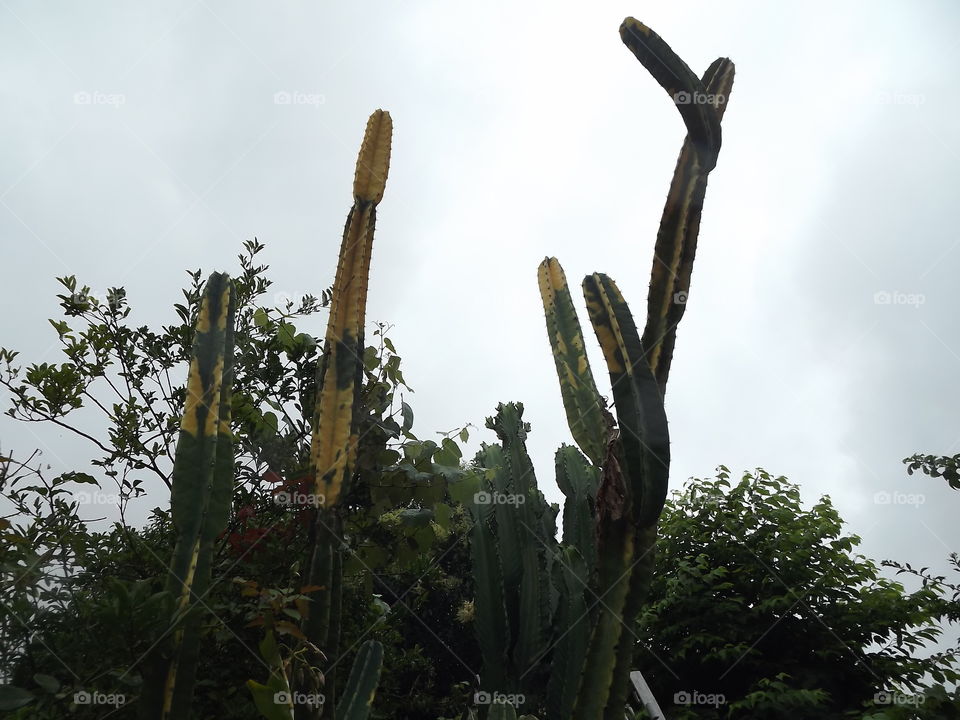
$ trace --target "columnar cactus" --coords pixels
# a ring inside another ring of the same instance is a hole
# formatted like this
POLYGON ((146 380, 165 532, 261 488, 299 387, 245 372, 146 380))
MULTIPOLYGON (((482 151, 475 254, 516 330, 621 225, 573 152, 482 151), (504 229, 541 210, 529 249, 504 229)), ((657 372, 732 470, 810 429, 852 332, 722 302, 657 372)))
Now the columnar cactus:
POLYGON ((361 380, 365 314, 370 265, 376 218, 376 207, 382 198, 389 168, 392 131, 392 121, 388 112, 377 110, 370 116, 356 166, 354 185, 354 203, 348 215, 341 246, 322 358, 318 367, 318 390, 311 451, 311 462, 316 472, 316 489, 324 508, 334 507, 351 476, 357 448, 355 408, 361 380))
POLYGON ((547 504, 539 489, 525 442, 529 426, 522 421, 523 407, 519 402, 498 405, 496 417, 487 419, 487 426, 496 432, 501 444, 484 445, 474 462, 485 470, 486 481, 468 505, 474 520, 471 536, 474 573, 477 588, 476 623, 483 661, 482 687, 490 692, 525 696, 527 702, 522 704, 535 706, 545 681, 547 666, 541 660, 550 649, 556 595, 551 586, 552 564, 557 551, 555 509, 547 504))
MULTIPOLYGON (((376 207, 382 198, 389 167, 392 131, 392 121, 389 113, 378 109, 369 118, 357 162, 354 183, 354 204, 349 212, 342 240, 323 352, 317 370, 317 398, 312 429, 311 460, 319 502, 313 528, 313 545, 309 564, 307 585, 323 588, 316 593, 303 626, 306 638, 330 658, 336 658, 339 639, 342 581, 341 518, 338 512, 340 500, 348 487, 354 468, 358 444, 357 429, 364 343, 364 328, 368 281, 376 218, 376 207)), ((342 704, 338 707, 350 708, 346 717, 366 717, 379 675, 382 650, 378 643, 369 643, 357 658, 342 704)), ((328 678, 325 704, 318 709, 310 707, 297 708, 297 718, 323 717, 334 705, 332 678, 328 678)))
POLYGON ((680 153, 663 212, 656 242, 648 297, 647 322, 642 337, 643 348, 663 395, 665 391, 676 337, 676 328, 685 310, 709 172, 715 167, 720 148, 720 124, 732 89, 735 67, 729 59, 717 58, 699 80, 657 34, 633 18, 626 18, 620 29, 622 40, 672 97, 687 127, 688 133, 680 153))
POLYGON ((214 539, 227 527, 233 491, 234 452, 230 424, 233 360, 235 298, 232 282, 226 274, 213 273, 207 281, 197 321, 187 387, 187 395, 174 464, 171 497, 171 519, 178 535, 167 580, 167 590, 176 600, 175 628, 171 643, 159 646, 149 662, 139 711, 141 719, 189 718, 198 655, 202 603, 209 586, 214 539))
MULTIPOLYGON (((562 268, 555 258, 544 259, 538 274, 547 327, 570 431, 583 454, 571 446, 562 446, 556 457, 557 483, 565 496, 563 541, 561 545, 528 515, 521 524, 518 512, 474 504, 473 548, 477 583, 477 628, 484 659, 481 687, 523 694, 526 709, 545 707, 548 719, 623 720, 634 647, 632 627, 641 609, 652 577, 657 523, 666 497, 670 456, 668 431, 663 401, 678 323, 685 309, 708 173, 715 167, 720 148, 720 121, 733 83, 734 65, 724 57, 714 62, 700 81, 659 36, 638 21, 628 17, 621 27, 622 40, 675 101, 688 130, 668 196, 656 243, 646 323, 642 337, 615 282, 599 272, 586 277, 582 285, 590 319, 606 360, 617 418, 610 414, 591 373, 581 329, 562 268), (541 654, 531 663, 530 648, 519 642, 517 632, 536 637, 541 654), (538 544, 546 551, 537 564, 523 561, 538 544), (544 698, 540 664, 547 660, 551 668, 544 698), (544 641, 544 611, 552 615, 552 635, 544 641), (528 598, 516 612, 517 593, 528 598), (549 593, 541 590, 545 577, 551 581, 549 593)), ((476 461, 487 470, 486 490, 510 489, 536 501, 539 494, 522 443, 527 427, 520 422, 521 405, 500 405, 496 420, 488 420, 503 444, 484 448, 476 461)))

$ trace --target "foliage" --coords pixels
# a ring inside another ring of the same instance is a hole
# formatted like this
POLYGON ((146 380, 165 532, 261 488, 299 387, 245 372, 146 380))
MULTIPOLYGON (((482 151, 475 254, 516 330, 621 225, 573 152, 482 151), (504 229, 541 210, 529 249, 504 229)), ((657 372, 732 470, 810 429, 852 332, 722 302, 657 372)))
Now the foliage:
MULTIPOLYGON (((169 484, 175 432, 183 406, 185 372, 199 298, 198 270, 176 311, 181 321, 158 332, 128 325, 130 310, 122 287, 108 304, 89 295, 60 297, 65 318, 54 322, 67 362, 16 368, 14 351, 2 350, 2 382, 14 396, 10 414, 22 420, 53 423, 88 438, 95 449, 112 451, 94 459, 89 473, 70 470, 52 476, 38 455, 0 462, 0 490, 11 509, 0 530, 0 561, 5 571, 1 598, 10 612, 0 613, 0 654, 12 685, 25 688, 35 699, 22 717, 62 717, 76 692, 123 695, 129 704, 139 693, 142 657, 166 625, 149 634, 146 618, 128 612, 160 591, 174 541, 169 511, 156 508, 144 528, 127 523, 127 503, 143 494, 151 475, 169 484), (65 377, 79 377, 74 404, 49 405, 46 398, 74 389, 65 377), (99 408, 106 420, 106 434, 94 435, 95 424, 77 408, 99 408), (105 516, 112 509, 121 519, 105 530, 96 531, 89 511, 105 516), (34 675, 55 677, 60 685, 56 693, 46 691, 34 675), (148 418, 142 427, 128 421, 127 407, 148 418)), ((309 511, 292 501, 309 493, 309 425, 315 394, 315 370, 321 343, 293 324, 321 310, 330 298, 304 298, 298 307, 273 308, 261 303, 271 284, 255 258, 265 247, 256 241, 245 243, 237 278, 236 377, 232 423, 237 450, 237 476, 229 525, 216 541, 211 589, 205 601, 211 614, 204 622, 196 710, 199 716, 258 717, 243 682, 264 672, 258 649, 270 611, 276 615, 276 639, 289 658, 296 651, 299 611, 312 590, 296 583, 309 542, 309 511)), ((473 583, 451 578, 443 568, 464 564, 463 518, 444 502, 446 480, 461 474, 459 442, 469 437, 464 427, 433 442, 413 435, 413 410, 399 395, 408 388, 387 327, 379 324, 364 357, 357 483, 343 500, 349 510, 344 532, 356 559, 347 566, 347 595, 354 608, 373 607, 369 592, 374 586, 391 605, 398 597, 416 613, 429 606, 438 617, 453 614, 443 607, 444 588, 458 587, 447 599, 467 602, 473 583), (417 584, 438 551, 445 555, 417 584)), ((449 706, 449 688, 467 675, 425 660, 424 644, 408 631, 416 619, 396 608, 396 624, 382 623, 373 634, 386 641, 385 659, 402 678, 406 668, 431 666, 435 680, 423 672, 416 697, 430 719, 449 706)), ((460 655, 470 658, 473 637, 457 629, 436 631, 460 655)), ((345 627, 345 648, 366 629, 361 608, 345 627)), ((412 686, 387 682, 383 703, 409 695, 412 686)), ((95 705, 73 707, 77 717, 100 717, 95 705)))
POLYGON ((924 455, 918 453, 903 460, 907 467, 908 474, 912 475, 918 469, 930 477, 943 477, 953 489, 960 490, 960 454, 952 456, 946 456, 924 455))
MULTIPOLYGON (((929 587, 939 594, 946 595, 950 598, 945 607, 945 615, 951 622, 960 622, 960 582, 948 582, 945 576, 931 574, 926 567, 915 569, 908 563, 886 560, 883 565, 896 569, 898 574, 908 574, 919 580, 924 587, 929 587)), ((960 455, 951 456, 938 456, 916 454, 902 461, 908 465, 908 474, 912 475, 915 470, 919 469, 925 474, 931 477, 943 477, 953 489, 960 489, 960 477, 957 473, 960 455)), ((956 551, 949 554, 949 565, 960 575, 960 556, 956 551)), ((960 653, 960 648, 956 648, 953 653, 960 653)))
POLYGON ((660 547, 649 607, 642 614, 637 630, 640 643, 636 661, 670 718, 810 718, 856 716, 881 693, 899 693, 913 697, 930 681, 954 683, 960 678, 953 655, 921 658, 922 650, 942 632, 937 621, 948 615, 947 605, 936 588, 927 587, 908 594, 900 584, 880 576, 877 564, 854 552, 860 537, 843 534, 842 521, 827 496, 807 510, 801 506, 798 487, 760 469, 731 484, 729 469, 721 466, 715 479, 694 480, 668 500, 662 519, 660 547))

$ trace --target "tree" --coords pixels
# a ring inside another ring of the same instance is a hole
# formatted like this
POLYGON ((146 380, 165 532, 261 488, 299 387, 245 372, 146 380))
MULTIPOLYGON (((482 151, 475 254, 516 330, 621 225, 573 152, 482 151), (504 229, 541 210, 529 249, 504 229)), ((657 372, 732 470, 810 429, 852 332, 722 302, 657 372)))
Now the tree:
POLYGON ((827 496, 806 511, 801 505, 798 487, 760 469, 732 485, 728 468, 721 466, 715 479, 694 480, 668 501, 662 518, 651 601, 639 622, 637 662, 670 718, 822 718, 859 717, 865 707, 899 692, 903 698, 922 691, 928 675, 940 683, 958 680, 954 654, 923 659, 917 654, 941 633, 938 621, 948 616, 948 606, 935 587, 926 587, 908 594, 900 584, 880 576, 877 564, 854 552, 860 537, 843 534, 842 520, 827 496))
MULTIPOLYGON (((35 452, 20 462, 9 450, 0 462, 0 492, 11 509, 0 521, 0 601, 0 659, 8 673, 0 690, 0 710, 22 709, 18 718, 63 717, 77 692, 124 698, 129 713, 140 686, 143 655, 168 629, 162 589, 173 540, 166 500, 162 498, 144 528, 127 522, 127 503, 145 493, 145 479, 152 475, 168 487, 203 272, 197 270, 175 309, 178 321, 158 331, 130 325, 126 290, 117 287, 98 299, 71 277, 59 278, 67 293, 58 296, 65 318, 52 321, 67 361, 16 367, 17 352, 0 348, 0 382, 13 398, 7 414, 21 421, 53 424, 87 439, 97 453, 90 466, 52 474, 35 452), (83 521, 82 493, 118 507, 120 520, 99 532, 83 521), (78 417, 81 407, 100 411, 104 422, 78 417)), ((279 501, 309 494, 309 429, 314 403, 316 366, 322 342, 293 325, 328 306, 329 292, 275 309, 262 303, 271 284, 256 257, 265 247, 255 240, 245 243, 237 278, 236 361, 231 423, 237 449, 237 472, 230 523, 215 551, 215 582, 208 598, 196 712, 203 717, 258 718, 244 681, 265 675, 257 648, 266 622, 271 622, 293 667, 302 671, 309 663, 298 649, 298 620, 310 591, 301 581, 312 508, 279 501)), ((376 623, 371 635, 383 641, 396 679, 385 682, 379 695, 386 704, 415 692, 420 717, 433 719, 450 708, 453 685, 471 679, 461 667, 435 661, 442 643, 466 659, 476 652, 472 633, 458 631, 454 613, 473 593, 464 553, 465 518, 443 503, 446 480, 461 474, 459 441, 467 440, 467 428, 441 434, 440 443, 413 435, 413 409, 400 395, 408 389, 387 326, 377 325, 373 345, 365 349, 357 484, 345 500, 349 510, 343 537, 353 553, 345 580, 351 611, 344 629, 345 649, 376 623), (438 642, 410 632, 420 614, 436 619, 438 642)), ((75 717, 101 717, 101 707, 74 706, 75 717)))

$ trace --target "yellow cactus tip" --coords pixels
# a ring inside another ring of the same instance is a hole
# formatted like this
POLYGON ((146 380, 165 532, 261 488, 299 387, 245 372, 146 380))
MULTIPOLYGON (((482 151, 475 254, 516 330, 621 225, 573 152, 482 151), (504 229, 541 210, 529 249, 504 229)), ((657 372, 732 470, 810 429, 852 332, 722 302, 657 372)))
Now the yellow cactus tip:
POLYGON ((389 112, 378 109, 369 117, 357 162, 354 185, 354 196, 357 201, 378 204, 382 198, 389 169, 392 137, 392 119, 389 112))
POLYGON ((648 37, 652 32, 650 28, 641 22, 631 16, 627 16, 624 20, 620 27, 621 36, 624 36, 627 32, 641 34, 648 37))

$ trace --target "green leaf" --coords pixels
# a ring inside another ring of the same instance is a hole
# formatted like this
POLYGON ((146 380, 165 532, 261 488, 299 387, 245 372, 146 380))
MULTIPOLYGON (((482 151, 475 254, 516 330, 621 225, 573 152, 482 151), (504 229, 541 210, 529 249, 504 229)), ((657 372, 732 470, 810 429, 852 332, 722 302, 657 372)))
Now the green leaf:
POLYGON ((459 461, 460 457, 459 450, 455 453, 444 447, 435 452, 433 458, 434 463, 437 465, 453 468, 459 468, 459 461))
POLYGON ((462 456, 462 452, 456 442, 449 438, 444 438, 441 443, 441 447, 447 452, 454 456, 459 460, 462 456))
POLYGON ((70 481, 83 484, 90 484, 97 485, 99 484, 96 478, 88 474, 79 472, 69 472, 63 474, 60 478, 64 481, 70 481))
POLYGON ((478 474, 473 471, 468 471, 459 478, 455 479, 451 478, 448 483, 448 493, 453 500, 458 503, 468 507, 472 506, 474 495, 480 491, 481 487, 481 480, 478 474))
POLYGON ((58 333, 61 338, 66 334, 70 332, 70 329, 65 321, 59 321, 59 322, 49 319, 48 321, 54 328, 58 333))
POLYGON ((429 525, 430 521, 434 519, 434 511, 426 508, 420 509, 406 509, 400 512, 399 517, 403 524, 415 527, 425 527, 429 525))
POLYGON ((61 685, 57 679, 49 675, 41 673, 33 674, 33 680, 44 690, 50 693, 55 693, 60 689, 61 685))
POLYGON ((265 309, 261 308, 257 308, 253 315, 253 320, 255 324, 259 328, 264 328, 268 323, 268 315, 265 309))
POLYGON ((267 686, 249 679, 246 684, 250 690, 257 708, 266 720, 292 720, 294 716, 292 704, 276 703, 277 693, 285 693, 289 698, 289 691, 282 686, 282 681, 275 676, 271 676, 267 686))
POLYGON ((436 503, 433 508, 435 517, 435 521, 439 526, 445 530, 449 529, 449 526, 452 513, 451 507, 445 503, 436 503))
POLYGON ((278 416, 274 413, 269 411, 263 414, 264 425, 271 430, 271 434, 276 435, 279 428, 279 423, 278 416))
POLYGON ((0 710, 15 710, 29 704, 34 701, 35 696, 25 689, 9 685, 0 685, 0 710))
POLYGON ((278 341, 283 349, 288 351, 294 348, 296 344, 295 340, 296 330, 292 324, 285 322, 281 322, 278 327, 277 334, 278 341))
POLYGON ((403 431, 407 431, 411 429, 414 421, 414 414, 410 405, 404 401, 401 401, 402 427, 403 431))
POLYGON ((387 466, 391 466, 397 464, 402 456, 397 451, 388 448, 381 451, 377 456, 377 462, 382 465, 387 466))

